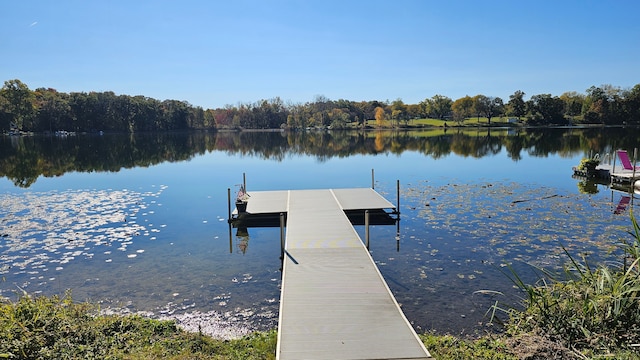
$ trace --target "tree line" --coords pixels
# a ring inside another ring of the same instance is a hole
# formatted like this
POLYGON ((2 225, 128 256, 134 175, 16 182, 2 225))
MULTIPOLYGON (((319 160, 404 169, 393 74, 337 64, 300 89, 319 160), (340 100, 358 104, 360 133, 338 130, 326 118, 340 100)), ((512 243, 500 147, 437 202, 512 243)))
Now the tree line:
POLYGON ((640 125, 640 83, 629 90, 611 85, 592 86, 584 93, 566 92, 559 96, 548 94, 533 95, 525 101, 525 93, 519 90, 513 93, 506 102, 502 98, 482 95, 466 96, 455 100, 443 95, 435 95, 416 104, 405 104, 400 98, 393 101, 368 101, 332 100, 319 95, 311 103, 286 103, 278 97, 253 103, 241 103, 214 109, 206 109, 178 100, 159 100, 143 96, 116 95, 112 92, 79 92, 63 93, 50 88, 30 89, 18 79, 6 81, 0 91, 0 131, 12 130, 41 132, 62 130, 83 132, 106 131, 131 132, 208 129, 265 129, 346 128, 363 127, 371 120, 375 120, 376 126, 408 126, 412 120, 429 118, 450 121, 452 125, 462 125, 468 118, 484 118, 490 126, 493 118, 502 117, 514 118, 526 125, 565 125, 569 124, 640 125))
POLYGON ((49 88, 39 88, 33 91, 19 80, 10 80, 5 82, 0 92, 0 129, 43 132, 60 130, 84 132, 109 131, 128 132, 177 130, 214 128, 215 124, 211 111, 206 111, 200 107, 196 107, 184 101, 170 100, 161 101, 143 96, 116 95, 112 92, 77 92, 65 93, 49 88))

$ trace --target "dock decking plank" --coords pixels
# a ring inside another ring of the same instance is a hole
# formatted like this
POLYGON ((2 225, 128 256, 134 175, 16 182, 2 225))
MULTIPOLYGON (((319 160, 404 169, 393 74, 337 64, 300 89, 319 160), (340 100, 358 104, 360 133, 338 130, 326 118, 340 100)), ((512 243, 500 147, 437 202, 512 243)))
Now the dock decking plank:
POLYGON ((334 194, 340 205, 343 210, 370 209, 395 209, 395 205, 388 201, 372 188, 351 188, 349 189, 333 189, 331 190, 334 194))
POLYGON ((299 190, 290 192, 289 197, 286 236, 286 247, 289 251, 299 248, 331 248, 360 247, 361 243, 355 230, 339 206, 330 190, 299 190))
POLYGON ((367 250, 343 210, 363 208, 394 208, 391 204, 371 189, 346 189, 342 190, 298 190, 289 192, 286 237, 286 255, 284 260, 278 338, 277 359, 283 360, 294 359, 431 359, 429 354, 404 316, 367 250), (358 203, 357 196, 371 200, 358 203))
POLYGON ((255 191, 247 192, 249 199, 246 211, 249 213, 276 213, 287 212, 288 190, 282 191, 255 191))

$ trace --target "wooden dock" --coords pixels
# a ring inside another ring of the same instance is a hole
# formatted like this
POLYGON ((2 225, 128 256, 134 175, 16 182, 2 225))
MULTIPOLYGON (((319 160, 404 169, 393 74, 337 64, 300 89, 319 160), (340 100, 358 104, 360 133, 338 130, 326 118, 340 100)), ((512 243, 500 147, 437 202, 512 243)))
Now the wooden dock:
POLYGON ((626 184, 633 186, 637 180, 640 180, 640 172, 628 171, 619 171, 611 174, 611 183, 626 184))
POLYGON ((629 159, 628 155, 626 150, 617 150, 611 153, 605 153, 601 160, 599 153, 593 157, 589 154, 589 159, 597 160, 598 162, 594 170, 581 169, 577 166, 573 167, 574 177, 589 179, 599 183, 606 180, 606 184, 620 186, 629 186, 629 190, 632 191, 637 187, 640 188, 640 183, 636 187, 636 182, 640 179, 640 169, 636 165, 636 161, 638 153, 636 148, 633 152, 633 160, 629 159), (616 164, 619 158, 621 164, 616 164))
POLYGON ((574 175, 575 176, 582 178, 600 181, 604 184, 616 184, 633 186, 636 181, 640 180, 640 171, 635 171, 622 169, 621 166, 616 167, 606 164, 596 166, 595 172, 589 173, 585 170, 578 169, 577 167, 573 167, 574 175))
POLYGON ((431 359, 430 355, 405 317, 365 246, 344 211, 364 210, 395 209, 393 205, 372 189, 335 189, 331 190, 303 190, 260 192, 251 192, 246 213, 287 213, 286 237, 280 307, 276 358, 281 360, 296 359, 431 359))

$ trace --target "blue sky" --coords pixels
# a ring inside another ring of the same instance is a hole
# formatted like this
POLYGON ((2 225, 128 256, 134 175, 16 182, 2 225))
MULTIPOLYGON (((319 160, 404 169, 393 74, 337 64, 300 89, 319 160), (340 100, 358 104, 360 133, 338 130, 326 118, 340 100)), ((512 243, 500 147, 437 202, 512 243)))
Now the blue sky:
POLYGON ((567 91, 585 92, 590 86, 607 84, 628 88, 640 83, 640 2, 635 0, 447 1, 414 0, 376 1, 237 0, 229 1, 85 1, 20 0, 0 2, 0 81, 19 79, 31 88, 50 87, 65 92, 113 91, 117 94, 142 95, 158 99, 177 99, 208 109, 278 97, 293 103, 313 101, 318 94, 334 100, 402 100, 410 105, 438 94, 454 99, 479 94, 507 98, 517 90, 525 91, 525 99, 537 94, 559 95, 567 91))

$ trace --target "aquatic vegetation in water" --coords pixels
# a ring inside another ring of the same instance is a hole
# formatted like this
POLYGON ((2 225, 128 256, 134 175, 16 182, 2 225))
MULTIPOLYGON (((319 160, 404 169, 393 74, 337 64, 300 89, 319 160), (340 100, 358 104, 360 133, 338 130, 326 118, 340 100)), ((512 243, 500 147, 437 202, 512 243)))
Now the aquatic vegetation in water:
POLYGON ((483 251, 490 255, 485 261, 499 262, 517 260, 539 265, 552 263, 561 266, 557 259, 563 253, 558 244, 559 240, 569 249, 576 249, 605 256, 618 248, 616 241, 625 229, 624 223, 627 218, 613 213, 611 202, 603 201, 598 203, 580 194, 562 193, 555 189, 514 183, 484 184, 464 183, 436 187, 421 183, 405 192, 415 209, 417 218, 424 218, 426 229, 443 230, 467 242, 477 241, 475 251, 483 251))
MULTIPOLYGON (((92 259, 98 246, 117 246, 118 250, 126 253, 136 237, 149 235, 147 228, 153 225, 143 226, 137 222, 137 215, 148 207, 146 202, 151 198, 157 198, 167 187, 162 185, 154 192, 141 193, 129 190, 82 190, 54 191, 46 193, 26 192, 22 194, 0 194, 0 252, 0 275, 11 274, 30 274, 33 281, 46 283, 48 276, 43 275, 52 268, 59 272, 64 269, 64 265, 76 259, 92 259)), ((131 258, 143 253, 144 249, 139 249, 134 253, 125 255, 131 258)), ((103 253, 111 255, 111 250, 103 253)), ((20 285, 27 286, 28 282, 20 285)))
MULTIPOLYGON (((416 326, 425 329, 436 329, 442 332, 457 332, 464 328, 467 333, 475 331, 483 332, 493 327, 488 317, 483 316, 496 299, 514 305, 519 302, 519 291, 501 272, 502 266, 512 266, 518 269, 527 280, 535 281, 535 274, 528 270, 521 270, 527 264, 558 270, 562 269, 564 253, 560 244, 576 254, 588 256, 595 261, 617 259, 621 252, 618 239, 628 236, 630 205, 623 211, 617 211, 617 205, 622 194, 616 192, 609 196, 604 191, 594 196, 535 184, 508 182, 453 182, 447 179, 445 184, 427 180, 405 185, 401 188, 401 233, 400 250, 393 264, 388 264, 380 269, 398 301, 416 326), (489 289, 501 292, 505 296, 492 296, 477 291, 489 289)), ((382 255, 384 248, 375 248, 374 257, 382 255)))

